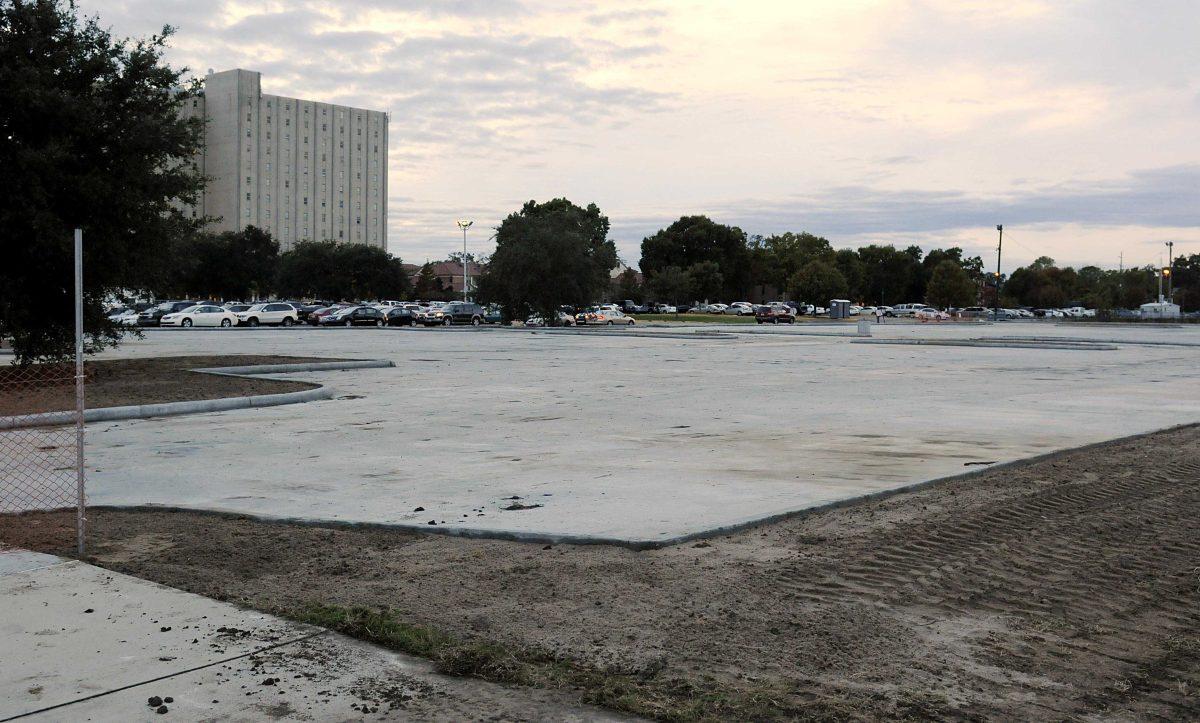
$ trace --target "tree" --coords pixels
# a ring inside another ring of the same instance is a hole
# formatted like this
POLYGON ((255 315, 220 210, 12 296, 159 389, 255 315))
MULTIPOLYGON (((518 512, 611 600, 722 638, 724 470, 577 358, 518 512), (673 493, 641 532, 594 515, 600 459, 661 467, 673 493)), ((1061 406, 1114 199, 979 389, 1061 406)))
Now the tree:
POLYGON ((279 245, 266 230, 250 225, 241 231, 218 234, 200 234, 181 243, 175 254, 176 264, 172 278, 166 290, 169 295, 216 298, 227 300, 244 300, 267 294, 274 288, 279 268, 279 245))
POLYGON ((522 318, 530 312, 538 314, 550 324, 557 324, 559 305, 584 306, 598 298, 609 285, 611 271, 617 264, 616 247, 608 238, 609 222, 594 203, 583 208, 562 197, 543 203, 530 200, 519 211, 506 217, 496 230, 496 246, 486 270, 478 281, 478 297, 486 303, 500 303, 506 318, 522 318))
POLYGON ((291 250, 281 255, 277 291, 286 296, 317 298, 336 300, 399 299, 409 296, 411 283, 400 259, 389 255, 383 249, 358 243, 340 243, 332 241, 300 242, 291 250))
POLYGON ((660 270, 651 277, 647 284, 654 298, 660 301, 675 305, 685 298, 690 290, 691 282, 686 271, 677 266, 668 266, 660 270))
POLYGON ((60 0, 0 1, 0 249, 0 336, 11 336, 19 363, 67 358, 73 350, 73 228, 82 228, 84 236, 84 318, 89 352, 118 342, 122 332, 104 318, 104 302, 129 289, 143 289, 163 280, 172 243, 195 232, 202 220, 186 217, 182 206, 195 202, 203 181, 190 162, 200 148, 202 127, 199 120, 184 120, 178 110, 196 92, 194 86, 181 90, 181 73, 161 60, 171 29, 139 41, 114 40, 95 18, 80 20, 73 4, 60 0))
POLYGON ((750 286, 750 254, 745 233, 739 228, 719 224, 704 216, 686 216, 642 240, 640 268, 649 278, 671 265, 685 270, 695 264, 707 261, 717 264, 723 276, 722 295, 729 298, 741 297, 750 286))
POLYGON ((627 268, 617 277, 617 298, 623 300, 627 299, 640 303, 644 300, 644 291, 643 286, 640 282, 638 273, 631 268, 627 268))
POLYGON ((830 262, 823 260, 815 260, 808 263, 793 276, 789 283, 789 290, 794 300, 825 306, 832 299, 845 297, 847 290, 847 282, 841 272, 830 262))
POLYGON ((938 308, 959 307, 969 306, 974 303, 977 297, 978 287, 959 263, 951 259, 944 259, 933 270, 926 291, 926 302, 938 308))
POLYGON ((693 299, 706 301, 717 299, 723 290, 723 277, 719 265, 711 261, 695 263, 686 270, 688 291, 693 299))
POLYGON ((789 280, 802 268, 812 261, 819 260, 830 262, 835 261, 835 254, 828 239, 805 232, 797 233, 788 232, 764 238, 761 242, 767 254, 769 266, 768 276, 760 281, 782 290, 786 287, 789 280))
POLYGON ((433 269, 433 264, 427 261, 420 268, 414 286, 414 292, 415 298, 422 300, 439 300, 444 290, 440 280, 436 276, 433 269))
POLYGON ((892 305, 906 302, 913 277, 920 273, 919 258, 914 258, 911 248, 902 253, 892 246, 870 245, 859 249, 858 253, 864 268, 863 294, 867 302, 892 305))

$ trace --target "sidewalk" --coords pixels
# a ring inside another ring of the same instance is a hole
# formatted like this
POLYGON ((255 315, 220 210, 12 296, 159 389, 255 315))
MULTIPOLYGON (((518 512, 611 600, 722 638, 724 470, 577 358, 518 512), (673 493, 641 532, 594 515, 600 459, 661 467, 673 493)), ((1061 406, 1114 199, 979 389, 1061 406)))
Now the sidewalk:
POLYGON ((131 721, 164 719, 257 721, 266 720, 619 720, 603 711, 567 704, 551 692, 507 687, 435 674, 428 662, 368 645, 320 628, 298 624, 78 562, 22 550, 0 549, 0 642, 0 721, 25 720, 131 721))

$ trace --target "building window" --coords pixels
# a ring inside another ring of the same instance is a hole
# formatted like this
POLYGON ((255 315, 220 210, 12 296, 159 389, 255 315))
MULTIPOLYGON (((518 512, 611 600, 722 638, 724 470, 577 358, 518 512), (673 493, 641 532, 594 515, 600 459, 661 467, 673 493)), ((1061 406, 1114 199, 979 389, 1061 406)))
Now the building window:
POLYGON ((268 162, 266 164, 266 171, 269 172, 270 172, 271 168, 271 164, 272 163, 268 162))
POLYGON ((252 117, 250 113, 247 113, 246 119, 248 123, 252 121, 252 117))
POLYGON ((271 217, 271 211, 268 209, 264 211, 265 217, 268 221, 271 217))
POLYGON ((267 124, 271 124, 271 117, 272 116, 268 115, 266 117, 266 122, 267 124))
POLYGON ((309 197, 305 196, 303 198, 303 205, 307 206, 308 204, 308 198, 309 197))
POLYGON ((309 139, 307 135, 306 134, 303 138, 303 143, 308 145, 309 139))
POLYGON ((249 185, 250 185, 251 181, 251 177, 247 176, 246 179, 246 184, 249 185))
POLYGON ((339 208, 344 208, 344 202, 343 200, 339 200, 339 208))
POLYGON ((265 196, 265 200, 268 205, 271 201, 271 196, 268 192, 265 196))
POLYGON ((290 134, 285 134, 284 138, 285 142, 290 142, 290 134))
POLYGON ((271 131, 268 130, 266 133, 266 139, 269 140, 271 139, 271 131))
POLYGON ((357 216, 359 217, 356 217, 356 225, 361 225, 361 216, 357 216))
POLYGON ((245 199, 246 201, 250 201, 251 199, 251 195, 248 191, 245 195, 245 199))
POLYGON ((322 122, 321 128, 322 132, 327 131, 327 124, 323 123, 322 122))
POLYGON ((248 128, 246 132, 246 137, 249 138, 251 137, 251 132, 248 128))
POLYGON ((285 127, 290 127, 290 118, 285 118, 285 127))

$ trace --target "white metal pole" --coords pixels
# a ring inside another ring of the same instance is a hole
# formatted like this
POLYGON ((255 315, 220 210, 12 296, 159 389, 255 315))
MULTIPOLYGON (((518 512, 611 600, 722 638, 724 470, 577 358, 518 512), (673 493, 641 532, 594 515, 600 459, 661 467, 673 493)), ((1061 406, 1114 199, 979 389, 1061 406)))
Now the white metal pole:
POLYGON ((76 463, 76 482, 77 508, 76 512, 77 552, 81 557, 84 553, 85 523, 84 511, 85 501, 84 450, 84 378, 83 355, 84 350, 83 337, 83 270, 82 229, 76 228, 74 234, 75 369, 76 417, 77 458, 76 463))
POLYGON ((463 265, 464 279, 463 300, 467 302, 468 296, 468 272, 467 249, 467 227, 463 226, 463 265))

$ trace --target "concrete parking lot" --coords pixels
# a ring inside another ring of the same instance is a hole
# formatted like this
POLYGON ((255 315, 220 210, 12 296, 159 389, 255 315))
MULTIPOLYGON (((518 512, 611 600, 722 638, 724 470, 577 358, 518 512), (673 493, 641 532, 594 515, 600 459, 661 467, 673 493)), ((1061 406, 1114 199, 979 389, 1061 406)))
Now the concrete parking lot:
POLYGON ((1200 398, 1196 375, 1200 329, 1042 324, 964 326, 886 325, 873 329, 876 338, 950 339, 1051 336, 1120 341, 1116 349, 1078 348, 1037 349, 874 345, 814 333, 849 334, 853 327, 780 328, 714 339, 501 330, 299 329, 152 331, 107 355, 111 357, 253 353, 392 360, 395 368, 289 375, 333 386, 340 393, 332 400, 274 408, 88 425, 89 503, 97 505, 158 505, 237 512, 269 517, 405 525, 431 530, 652 544, 1059 450, 1197 421, 1200 398), (1185 346, 1142 345, 1138 342, 1174 342, 1185 346))

